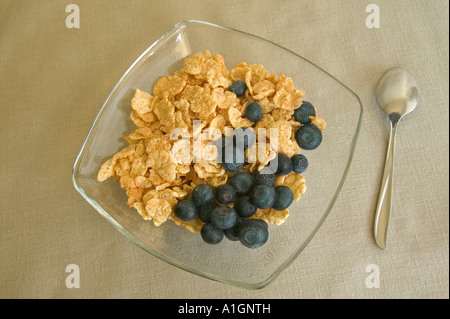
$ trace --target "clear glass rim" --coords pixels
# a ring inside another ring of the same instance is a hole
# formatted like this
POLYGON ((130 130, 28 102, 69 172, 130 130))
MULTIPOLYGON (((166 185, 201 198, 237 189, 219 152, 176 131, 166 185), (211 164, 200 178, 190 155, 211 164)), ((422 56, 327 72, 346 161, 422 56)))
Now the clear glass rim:
POLYGON ((185 20, 176 24, 165 33, 145 50, 131 65, 122 76, 111 91, 96 116, 89 130, 75 161, 72 171, 72 181, 75 188, 85 200, 99 212, 104 217, 115 226, 116 229, 138 246, 154 256, 174 266, 202 277, 243 288, 250 289, 260 289, 265 287, 275 280, 299 255, 309 243, 316 234, 328 216, 338 197, 348 174, 354 154, 362 123, 362 119, 364 111, 362 102, 357 94, 339 80, 316 64, 296 53, 276 43, 261 37, 239 30, 232 28, 198 20, 185 20), (360 107, 360 113, 355 133, 352 139, 347 164, 339 184, 324 214, 310 235, 302 245, 280 266, 266 279, 258 283, 251 283, 240 281, 229 280, 213 274, 201 272, 194 268, 177 260, 161 254, 147 246, 127 230, 103 209, 97 202, 87 195, 83 188, 77 183, 76 176, 81 159, 85 152, 85 147, 99 120, 103 112, 109 104, 110 100, 114 97, 118 89, 131 71, 144 57, 171 33, 184 27, 189 24, 200 24, 240 33, 260 40, 284 50, 312 65, 333 79, 354 96, 360 107))

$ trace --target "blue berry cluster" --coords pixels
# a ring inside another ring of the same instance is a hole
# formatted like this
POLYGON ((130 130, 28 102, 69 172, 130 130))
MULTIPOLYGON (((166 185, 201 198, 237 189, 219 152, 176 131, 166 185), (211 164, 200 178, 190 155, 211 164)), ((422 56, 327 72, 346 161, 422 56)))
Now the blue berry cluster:
POLYGON ((303 101, 302 105, 294 111, 294 119, 303 125, 298 128, 295 134, 295 138, 299 147, 305 150, 314 150, 321 144, 322 140, 322 134, 320 130, 313 124, 311 122, 310 116, 317 116, 313 105, 309 102, 303 101))
POLYGON ((292 203, 293 197, 292 191, 287 187, 281 186, 275 187, 264 184, 255 184, 255 179, 250 173, 238 172, 231 179, 229 184, 223 184, 214 190, 210 185, 204 184, 197 185, 192 192, 192 199, 186 199, 179 202, 175 208, 175 214, 180 220, 187 221, 198 217, 204 224, 201 230, 201 237, 207 244, 217 244, 225 237, 233 241, 239 241, 245 246, 251 248, 258 248, 265 244, 268 238, 268 224, 263 220, 252 218, 258 208, 266 208, 271 207, 283 209, 292 203), (233 208, 229 204, 234 203, 233 208))
MULTIPOLYGON (((180 220, 187 221, 198 217, 205 224, 201 230, 201 237, 207 244, 217 244, 225 237, 233 241, 239 241, 245 246, 251 248, 258 248, 265 244, 268 238, 268 226, 266 222, 260 219, 252 218, 256 212, 258 208, 263 209, 272 208, 278 210, 283 210, 289 207, 293 201, 293 193, 290 188, 282 185, 274 187, 276 174, 289 174, 291 171, 300 169, 292 159, 282 154, 278 154, 278 164, 276 173, 272 173, 263 169, 253 175, 245 172, 238 172, 233 175, 228 184, 223 184, 215 189, 207 184, 198 184, 192 192, 192 199, 186 199, 179 202, 175 208, 175 214, 180 220), (233 207, 228 205, 234 203, 233 207)), ((302 161, 302 170, 304 165, 302 161)))

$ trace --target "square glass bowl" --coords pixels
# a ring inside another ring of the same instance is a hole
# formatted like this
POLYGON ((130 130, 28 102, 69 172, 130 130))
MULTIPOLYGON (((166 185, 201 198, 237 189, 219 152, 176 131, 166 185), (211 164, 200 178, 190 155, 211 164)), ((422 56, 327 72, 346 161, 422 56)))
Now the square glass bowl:
POLYGON ((91 127, 73 168, 73 182, 76 189, 95 209, 129 239, 143 249, 162 260, 192 273, 214 280, 249 289, 256 289, 264 287, 274 280, 302 251, 318 230, 328 215, 341 189, 350 166, 360 128, 363 110, 360 100, 350 89, 318 66, 293 52, 265 39, 229 28, 199 21, 183 21, 173 27, 142 54, 123 75, 107 98, 91 127), (269 224, 269 238, 266 244, 257 249, 246 248, 242 244, 225 239, 215 246, 204 243, 201 237, 169 221, 158 227, 154 226, 152 221, 144 221, 134 209, 126 206, 126 193, 111 178, 102 183, 96 181, 97 172, 102 163, 128 144, 123 138, 136 128, 129 117, 131 110, 131 100, 137 88, 150 92, 157 79, 183 67, 183 61, 188 55, 207 51, 223 55, 227 68, 232 69, 238 62, 262 64, 270 72, 278 75, 282 72, 292 79, 297 88, 306 91, 304 99, 313 103, 318 109, 318 115, 326 120, 327 124, 320 147, 316 150, 303 152, 309 161, 309 168, 303 175, 306 181, 307 190, 300 200, 290 206, 290 217, 280 226, 269 224))

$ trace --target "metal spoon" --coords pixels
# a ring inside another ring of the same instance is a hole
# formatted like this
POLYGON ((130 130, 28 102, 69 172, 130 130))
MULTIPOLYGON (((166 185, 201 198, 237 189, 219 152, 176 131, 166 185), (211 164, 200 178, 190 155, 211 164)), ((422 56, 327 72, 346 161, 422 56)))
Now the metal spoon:
POLYGON ((378 105, 389 117, 391 123, 390 128, 390 135, 382 181, 376 212, 374 226, 374 232, 375 240, 378 246, 383 249, 387 249, 387 237, 389 221, 391 212, 394 170, 394 151, 397 128, 399 121, 407 114, 414 110, 418 103, 418 86, 416 80, 410 73, 403 69, 399 68, 394 68, 387 71, 381 78, 377 86, 375 94, 378 105))

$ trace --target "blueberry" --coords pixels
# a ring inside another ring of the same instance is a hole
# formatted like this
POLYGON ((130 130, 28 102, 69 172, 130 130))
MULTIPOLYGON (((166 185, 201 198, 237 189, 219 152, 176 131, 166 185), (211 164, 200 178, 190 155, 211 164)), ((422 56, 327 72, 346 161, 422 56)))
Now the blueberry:
POLYGON ((210 185, 206 184, 200 184, 196 186, 192 192, 192 198, 195 204, 200 205, 207 203, 213 200, 214 198, 214 193, 213 189, 210 185))
POLYGON ((276 209, 277 210, 283 210, 287 208, 292 204, 293 200, 293 193, 292 191, 289 187, 281 185, 276 187, 275 188, 276 198, 274 204, 273 202, 272 208, 276 209))
POLYGON ((219 186, 216 190, 215 195, 217 201, 223 204, 227 204, 231 203, 235 200, 236 196, 236 190, 234 187, 229 184, 224 184, 219 186))
POLYGON ((251 201, 251 199, 250 195, 246 194, 244 195, 242 195, 237 198, 239 199, 236 199, 236 201, 240 199, 243 199, 251 201))
POLYGON ((223 231, 225 236, 226 237, 230 240, 235 241, 239 241, 239 227, 243 220, 241 217, 238 217, 234 226, 223 231))
POLYGON ((213 202, 211 201, 198 207, 198 216, 201 221, 205 223, 209 223, 210 221, 210 216, 211 212, 218 206, 213 202))
POLYGON ((235 202, 234 207, 237 213, 240 217, 247 218, 252 216, 256 213, 257 209, 257 208, 252 202, 249 196, 245 196, 238 198, 235 202))
POLYGON ((312 124, 305 124, 298 128, 295 134, 295 138, 299 147, 305 150, 312 150, 317 148, 321 144, 322 140, 322 134, 320 130, 316 126, 312 124))
POLYGON ((232 92, 237 96, 239 97, 245 94, 246 90, 247 90, 247 86, 245 82, 239 80, 235 82, 231 85, 230 90, 232 92))
POLYGON ((254 187, 253 191, 251 196, 252 202, 255 206, 261 209, 265 209, 271 207, 275 201, 276 197, 275 189, 271 186, 265 185, 266 184, 262 184, 254 187))
POLYGON ((314 107, 310 102, 304 101, 303 101, 302 105, 294 111, 294 119, 302 124, 307 124, 311 122, 311 120, 308 116, 315 116, 316 114, 314 107))
POLYGON ((263 221, 265 220, 257 219, 253 219, 251 220, 255 223, 259 223, 262 226, 267 230, 268 230, 268 226, 267 222, 263 221))
POLYGON ((198 214, 198 209, 194 202, 190 200, 185 199, 178 202, 175 208, 174 212, 177 217, 181 220, 184 221, 188 221, 194 219, 198 214))
POLYGON ((222 166, 228 171, 234 172, 237 171, 243 167, 245 163, 245 155, 244 150, 238 147, 232 147, 228 146, 223 149, 222 160, 222 166))
POLYGON ((265 167, 264 168, 254 174, 254 185, 259 185, 263 184, 264 185, 273 186, 275 183, 275 174, 269 172, 269 168, 265 167))
POLYGON ((204 241, 209 244, 217 244, 223 239, 224 235, 224 234, 223 230, 216 227, 212 224, 205 224, 201 229, 201 236, 204 241))
POLYGON ((256 134, 254 129, 252 128, 247 128, 243 127, 245 128, 239 128, 235 130, 233 137, 233 141, 235 146, 246 149, 250 147, 255 143, 256 139, 256 134))
POLYGON ((293 167, 292 161, 291 160, 287 155, 283 154, 278 154, 276 158, 273 160, 271 161, 277 161, 276 166, 277 167, 276 174, 282 175, 286 175, 290 173, 292 171, 293 167))
POLYGON ((253 179, 252 175, 249 174, 244 172, 238 172, 232 177, 230 181, 230 185, 231 185, 235 188, 237 195, 243 195, 249 193, 253 186, 253 179))
POLYGON ((260 247, 266 243, 268 239, 268 229, 267 225, 264 221, 257 219, 247 219, 242 222, 239 227, 239 239, 241 243, 245 246, 249 248, 256 248, 260 247))
POLYGON ((306 157, 302 154, 295 154, 291 159, 291 160, 293 164, 293 171, 296 173, 301 173, 305 172, 308 166, 308 161, 306 157))
POLYGON ((262 117, 263 116, 262 111, 260 104, 253 102, 248 105, 245 112, 245 115, 250 121, 254 122, 258 122, 262 117))
POLYGON ((228 206, 224 205, 221 205, 217 207, 211 212, 210 219, 212 224, 216 227, 222 229, 226 229, 230 228, 234 226, 237 220, 238 216, 235 210, 232 208, 228 206))

